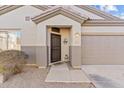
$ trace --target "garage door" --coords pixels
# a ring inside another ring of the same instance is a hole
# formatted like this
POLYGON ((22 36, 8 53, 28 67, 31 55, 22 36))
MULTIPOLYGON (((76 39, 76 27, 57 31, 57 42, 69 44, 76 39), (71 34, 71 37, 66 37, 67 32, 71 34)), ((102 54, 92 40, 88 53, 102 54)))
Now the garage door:
POLYGON ((99 65, 106 64, 112 65, 119 64, 117 65, 124 64, 124 36, 82 36, 82 64, 99 65))

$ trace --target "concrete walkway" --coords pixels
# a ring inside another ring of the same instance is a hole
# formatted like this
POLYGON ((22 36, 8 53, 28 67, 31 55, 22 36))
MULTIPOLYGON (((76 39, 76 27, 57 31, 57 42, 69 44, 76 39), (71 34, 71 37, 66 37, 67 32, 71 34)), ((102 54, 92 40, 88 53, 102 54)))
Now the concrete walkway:
POLYGON ((45 69, 41 68, 40 69, 32 67, 26 67, 22 73, 18 74, 15 75, 9 78, 5 83, 1 84, 0 83, 0 88, 89 88, 94 86, 90 84, 80 83, 72 83, 56 82, 45 82, 46 77, 49 71, 49 69, 45 69))
POLYGON ((124 88, 124 65, 83 65, 82 68, 83 71, 85 71, 85 74, 86 72, 90 80, 94 83, 96 87, 101 88, 124 88))
POLYGON ((70 82, 75 83, 86 83, 90 84, 91 82, 87 77, 83 71, 81 70, 73 70, 72 68, 70 71, 66 63, 62 63, 64 64, 53 65, 50 70, 45 81, 46 82, 61 82, 72 83, 70 82))

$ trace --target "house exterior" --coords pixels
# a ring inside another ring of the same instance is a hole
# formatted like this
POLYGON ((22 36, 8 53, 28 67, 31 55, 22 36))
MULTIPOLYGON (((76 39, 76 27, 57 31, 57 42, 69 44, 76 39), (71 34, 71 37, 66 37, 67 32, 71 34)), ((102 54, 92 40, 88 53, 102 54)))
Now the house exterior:
POLYGON ((104 12, 96 9, 90 6, 82 5, 57 6, 51 5, 52 6, 36 5, 25 6, 21 5, 11 5, 9 6, 1 6, 0 9, 0 31, 3 32, 20 32, 21 34, 20 40, 21 42, 21 50, 26 52, 29 56, 28 64, 33 64, 37 65, 41 67, 46 67, 54 63, 59 62, 69 62, 73 68, 80 68, 82 64, 83 65, 117 65, 124 64, 124 22, 123 20, 111 15, 104 12))

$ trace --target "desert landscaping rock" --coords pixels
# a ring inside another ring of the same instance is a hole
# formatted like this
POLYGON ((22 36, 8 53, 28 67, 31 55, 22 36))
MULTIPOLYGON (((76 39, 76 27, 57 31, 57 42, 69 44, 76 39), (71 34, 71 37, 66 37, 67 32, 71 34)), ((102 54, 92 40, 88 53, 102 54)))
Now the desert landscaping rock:
POLYGON ((5 83, 3 82, 7 79, 6 78, 4 75, 0 73, 0 83, 5 83))

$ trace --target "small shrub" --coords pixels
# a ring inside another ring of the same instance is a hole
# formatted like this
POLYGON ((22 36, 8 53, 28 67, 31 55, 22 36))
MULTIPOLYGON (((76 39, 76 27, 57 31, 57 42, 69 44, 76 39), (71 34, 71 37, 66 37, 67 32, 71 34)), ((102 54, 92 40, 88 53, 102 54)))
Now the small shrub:
POLYGON ((21 72, 23 68, 26 63, 26 60, 28 57, 29 56, 22 51, 14 50, 7 50, 5 51, 0 52, 0 73, 10 73, 15 74, 21 72))

